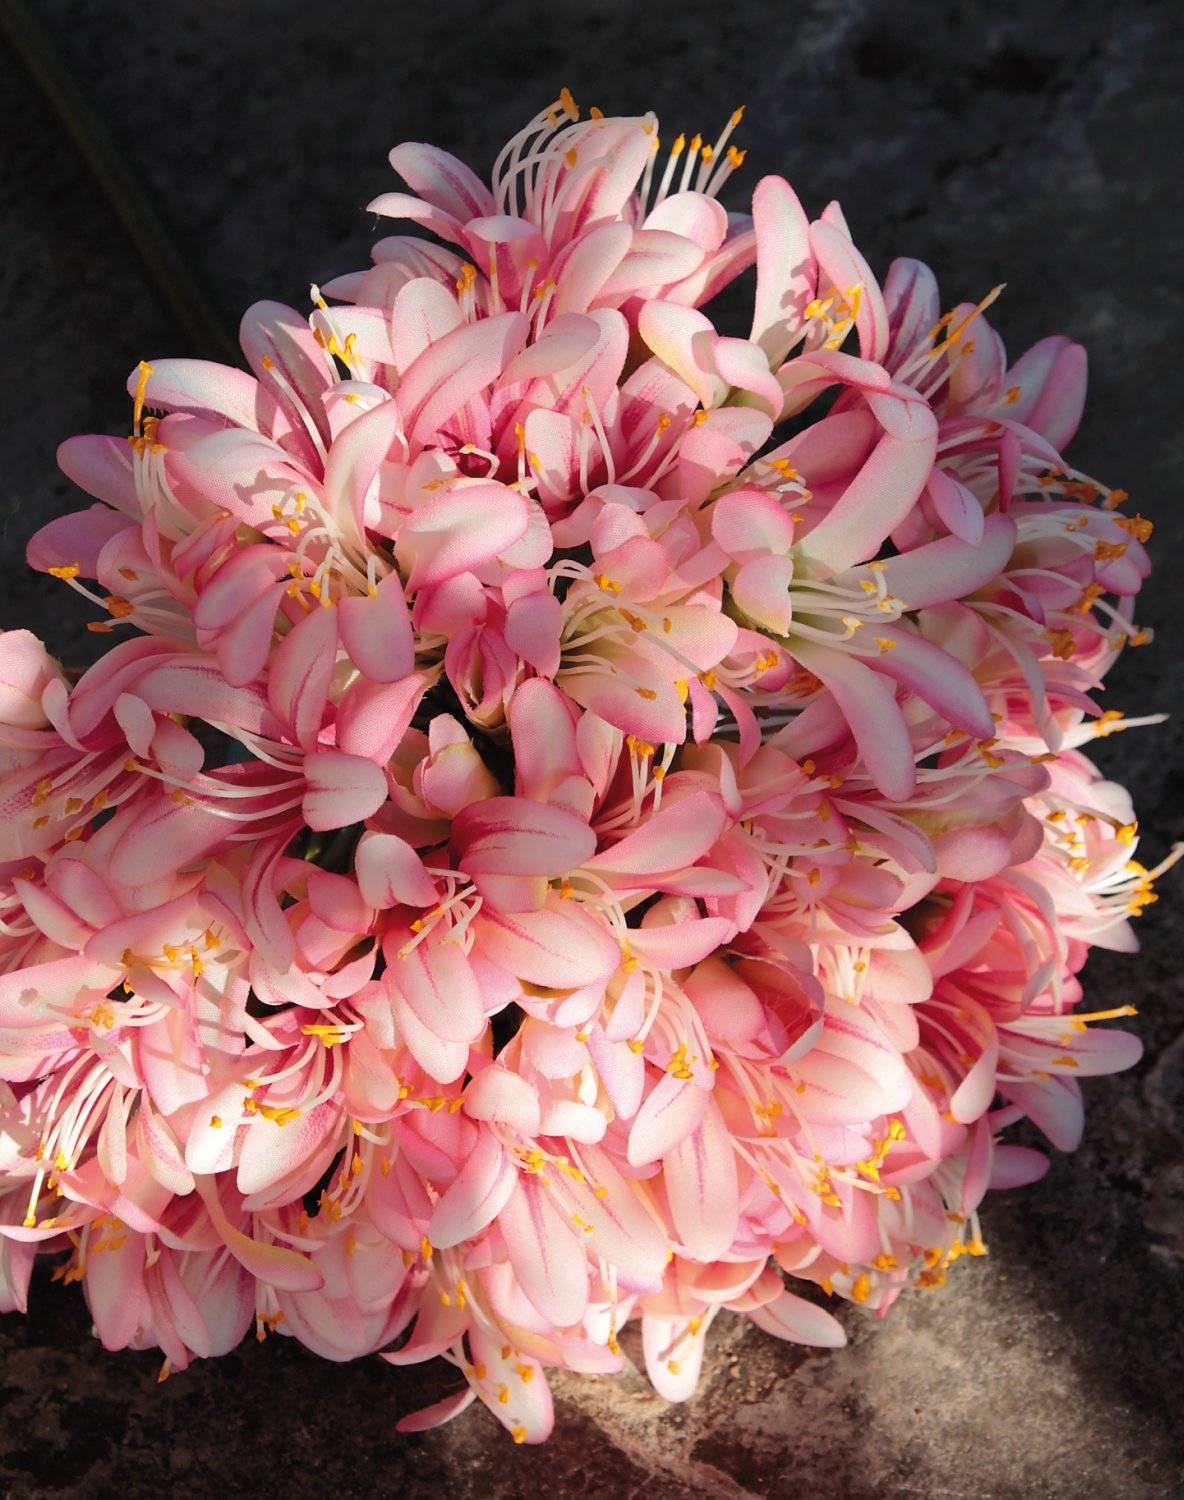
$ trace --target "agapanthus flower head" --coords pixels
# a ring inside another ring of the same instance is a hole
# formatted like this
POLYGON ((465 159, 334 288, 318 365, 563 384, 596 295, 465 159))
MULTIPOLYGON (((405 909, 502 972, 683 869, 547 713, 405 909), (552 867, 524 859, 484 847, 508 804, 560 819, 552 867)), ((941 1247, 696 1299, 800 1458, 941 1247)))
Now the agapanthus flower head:
POLYGON ((313 289, 310 313, 259 303, 240 330, 249 373, 186 359, 145 360, 130 375, 131 436, 69 439, 60 464, 97 503, 36 534, 28 559, 87 598, 111 649, 83 674, 66 673, 26 631, 8 632, 0 678, 0 1307, 23 1308, 36 1253, 82 1284, 104 1345, 162 1348, 166 1371, 230 1349, 249 1327, 293 1335, 327 1359, 450 1360, 458 1390, 401 1427, 430 1427, 479 1399, 519 1442, 545 1439, 553 1423, 546 1368, 612 1374, 631 1318, 654 1386, 673 1401, 696 1389, 711 1321, 728 1307, 779 1338, 835 1347, 843 1325, 797 1282, 884 1311, 906 1287, 939 1285, 954 1259, 985 1253, 977 1213, 987 1187, 1034 1181, 1045 1159, 998 1136, 1023 1115, 1067 1150, 1081 1135, 1081 1078, 1132 1064, 1139 1042, 1103 1023, 1130 1010, 1081 1011, 1079 974, 1090 946, 1133 947, 1129 919, 1154 898, 1129 799, 1075 748, 1119 722, 1096 703, 1102 677, 1122 649, 1148 637, 1132 621, 1151 525, 1061 457, 1082 411, 1084 352, 1054 336, 1010 364, 985 315, 1000 290, 943 314, 929 269, 898 260, 880 286, 833 204, 812 222, 781 177, 758 180, 748 213, 725 210, 717 196, 745 159, 731 135, 660 145, 656 119, 583 118, 567 91, 503 148, 488 184, 442 150, 412 142, 390 153, 405 186, 371 205, 412 230, 379 241, 371 267, 313 289), (718 334, 711 299, 755 264, 749 335, 718 334))

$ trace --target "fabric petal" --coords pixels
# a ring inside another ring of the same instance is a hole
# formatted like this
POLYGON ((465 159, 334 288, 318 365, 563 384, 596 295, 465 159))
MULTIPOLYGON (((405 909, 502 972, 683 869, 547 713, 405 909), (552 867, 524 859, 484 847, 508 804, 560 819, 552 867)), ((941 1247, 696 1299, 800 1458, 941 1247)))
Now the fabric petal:
POLYGON ((717 1259, 730 1249, 736 1236, 739 1207, 739 1190, 735 1156, 727 1127, 715 1101, 710 1096, 700 1124, 664 1157, 664 1177, 674 1228, 690 1255, 706 1263, 717 1259))
POLYGON ((711 1096, 692 1079, 679 1078, 673 1073, 665 1073, 644 1101, 630 1129, 627 1152, 628 1161, 634 1167, 662 1159, 688 1138, 700 1126, 711 1096))
POLYGON ((369 759, 337 750, 324 750, 305 755, 304 768, 307 784, 303 800, 303 815, 309 827, 317 831, 329 831, 363 821, 374 814, 387 799, 387 780, 379 766, 369 759))
POLYGON ((519 1174, 511 1193, 501 1211, 498 1222, 514 1272, 527 1297, 542 1316, 558 1327, 568 1327, 580 1321, 588 1302, 588 1266, 583 1246, 537 1174, 519 1174))
POLYGON ((830 1313, 785 1290, 773 1301, 748 1311, 747 1315, 755 1324, 766 1332, 788 1341, 826 1348, 840 1348, 845 1346, 847 1339, 844 1329, 830 1313))
POLYGON ((473 1150, 435 1208, 429 1224, 428 1239, 436 1248, 446 1249, 475 1237, 497 1217, 513 1191, 518 1174, 498 1139, 491 1131, 482 1129, 473 1150))

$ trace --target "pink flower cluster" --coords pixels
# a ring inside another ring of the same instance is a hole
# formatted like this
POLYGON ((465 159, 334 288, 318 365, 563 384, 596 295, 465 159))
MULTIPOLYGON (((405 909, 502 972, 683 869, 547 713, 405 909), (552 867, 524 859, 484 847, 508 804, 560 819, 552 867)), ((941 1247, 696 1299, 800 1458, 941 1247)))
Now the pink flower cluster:
POLYGON ((75 437, 61 448, 61 467, 99 503, 42 528, 28 558, 93 601, 112 647, 83 675, 65 673, 27 631, 8 632, 0 662, 0 1306, 23 1308, 34 1255, 65 1252, 57 1276, 81 1282, 104 1346, 162 1349, 166 1372, 276 1328, 330 1359, 451 1360, 459 1391, 401 1427, 432 1426, 479 1398, 519 1442, 543 1440, 553 1421, 545 1368, 615 1372, 623 1323, 638 1317, 650 1378, 673 1401, 694 1391, 712 1318, 726 1306, 783 1339, 839 1346, 842 1326, 781 1273, 878 1310, 982 1248, 976 1212, 987 1187, 1034 1181, 1046 1159, 997 1136, 1024 1115, 1063 1150, 1080 1138, 1080 1078, 1129 1066, 1140 1044, 1076 1008, 1089 947, 1133 948, 1128 917, 1153 898, 1129 800, 1074 748, 1117 723, 1093 698, 1121 647, 1147 638, 1131 621, 1151 526, 1061 458, 1083 406, 1085 353, 1054 336, 1010 364, 980 302, 942 313, 930 270, 899 260, 878 285, 834 204, 810 222, 784 179, 760 180, 747 215, 725 213, 716 194, 743 157, 723 136, 660 150, 655 119, 581 119, 567 91, 503 150, 488 185, 436 148, 405 143, 390 158, 410 191, 383 194, 373 211, 429 233, 381 239, 371 268, 314 290, 311 317, 268 302, 247 313, 240 338, 252 374, 195 360, 161 359, 132 373, 132 437, 75 437), (751 332, 721 335, 701 307, 755 265, 751 332))

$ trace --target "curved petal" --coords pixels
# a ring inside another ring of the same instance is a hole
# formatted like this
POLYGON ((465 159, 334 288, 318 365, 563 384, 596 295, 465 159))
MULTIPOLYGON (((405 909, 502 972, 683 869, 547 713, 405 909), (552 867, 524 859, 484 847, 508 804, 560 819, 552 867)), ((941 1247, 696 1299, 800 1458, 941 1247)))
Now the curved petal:
POLYGON ((642 1166, 661 1159, 687 1139, 700 1125, 710 1100, 708 1091, 700 1087, 694 1079, 679 1078, 673 1073, 665 1073, 644 1101, 633 1122, 628 1138, 627 1159, 632 1166, 642 1166))
POLYGON ((404 142, 393 148, 388 157, 391 165, 413 191, 429 202, 461 221, 493 214, 495 210, 494 199, 489 189, 468 166, 450 154, 434 146, 419 142, 404 142))
POLYGON ((902 801, 911 795, 916 786, 916 771, 911 739, 891 686, 878 674, 843 650, 831 650, 793 638, 792 647, 796 659, 830 689, 852 732, 866 766, 878 789, 892 801, 902 801))
POLYGON ((365 677, 375 683, 394 683, 413 672, 415 655, 414 637, 401 583, 397 573, 393 571, 378 583, 374 594, 342 598, 336 609, 341 642, 351 659, 365 677))
POLYGON ((840 1348, 845 1346, 847 1339, 844 1329, 830 1313, 785 1290, 773 1301, 748 1310, 747 1316, 764 1331, 785 1340, 817 1347, 840 1348))
POLYGON ((542 910, 512 914, 492 914, 481 923, 480 942, 484 955, 519 979, 548 988, 561 989, 579 988, 605 982, 621 963, 621 950, 605 929, 578 911, 567 911, 550 905, 542 910))
POLYGON ((435 1248, 446 1249, 473 1238, 492 1223, 501 1211, 514 1189, 518 1174, 497 1137, 490 1130, 482 1129, 475 1147, 437 1205, 429 1222, 428 1239, 435 1248))
POLYGON ((530 516, 523 497, 495 481, 468 484, 458 484, 432 498, 409 516, 400 529, 396 549, 400 563, 408 570, 407 586, 411 590, 436 585, 493 561, 526 533, 530 516))
POLYGON ((843 230, 828 222, 825 217, 809 226, 809 242, 818 262, 818 287, 824 291, 828 282, 850 302, 857 300, 855 319, 862 358, 878 362, 887 354, 889 339, 888 319, 879 285, 863 257, 843 230))
POLYGON ((712 1262, 730 1250, 736 1237, 739 1209, 739 1189, 736 1161, 728 1129, 714 1099, 708 1096, 707 1106, 699 1125, 664 1157, 664 1177, 674 1228, 690 1255, 702 1262, 712 1262))
POLYGON ((387 796, 387 780, 380 767, 367 758, 337 750, 322 750, 304 756, 304 769, 307 785, 302 804, 304 818, 310 828, 317 831, 328 831, 364 821, 382 806, 387 796))
POLYGON ((336 609, 315 608, 291 629, 272 656, 268 676, 268 696, 273 712, 288 729, 293 739, 306 750, 312 751, 317 743, 326 706, 330 682, 336 665, 338 630, 336 609))
POLYGON ((437 898, 436 886, 424 868, 421 858, 403 839, 395 835, 368 831, 359 840, 354 861, 358 887, 364 901, 379 912, 401 904, 423 908, 435 905, 437 898))
POLYGON ((514 1273, 529 1300, 542 1316, 561 1329, 579 1322, 588 1303, 588 1268, 584 1248, 570 1227, 570 1220, 560 1210, 537 1175, 520 1174, 501 1212, 498 1221, 514 1273))
POLYGON ((429 936, 408 951, 400 953, 387 971, 393 985, 423 1026, 444 1041, 472 1044, 485 1029, 485 1017, 479 989, 466 955, 456 943, 436 940, 429 936))
POLYGON ((452 838, 462 868, 471 875, 510 875, 558 877, 583 864, 595 853, 597 836, 586 822, 561 809, 520 797, 494 797, 470 804, 453 821, 452 838))
POLYGON ((1015 546, 1017 531, 1014 521, 1005 515, 995 514, 986 518, 982 525, 980 538, 972 542, 953 536, 943 538, 889 559, 886 564, 886 582, 890 591, 910 610, 967 596, 998 577, 1004 570, 1015 546))
POLYGON ((921 494, 932 469, 937 443, 937 423, 930 409, 886 394, 874 414, 882 425, 891 421, 898 431, 884 430, 872 451, 839 500, 800 544, 802 553, 830 572, 839 572, 875 556, 887 536, 895 530, 921 494))
POLYGON ((804 310, 816 291, 817 267, 809 240, 809 223, 797 197, 788 183, 782 177, 770 176, 759 181, 753 193, 753 221, 756 239, 757 280, 751 336, 765 352, 769 368, 775 368, 782 362, 804 321, 804 310))

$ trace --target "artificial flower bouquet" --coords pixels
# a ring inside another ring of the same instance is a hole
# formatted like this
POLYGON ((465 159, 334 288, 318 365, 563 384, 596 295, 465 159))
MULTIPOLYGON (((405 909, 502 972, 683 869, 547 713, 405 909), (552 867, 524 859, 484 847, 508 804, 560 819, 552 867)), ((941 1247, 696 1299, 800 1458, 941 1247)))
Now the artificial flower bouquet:
POLYGON ((78 436, 61 447, 62 469, 98 503, 41 528, 28 560, 87 597, 109 650, 85 673, 65 671, 27 631, 7 632, 0 655, 0 1306, 22 1309, 37 1254, 82 1287, 105 1347, 161 1348, 166 1373, 275 1329, 330 1359, 450 1360, 457 1391, 400 1427, 426 1428, 481 1400, 519 1442, 545 1439, 553 1422, 547 1367, 607 1375, 621 1368, 620 1330, 637 1318, 650 1379, 672 1401, 694 1392, 712 1319, 728 1307, 777 1337, 831 1347, 845 1339, 822 1294, 883 1312, 906 1287, 941 1284, 953 1260, 983 1254, 977 1210, 987 1188, 1033 1182, 1046 1158, 1000 1135, 1024 1116, 1061 1150, 1081 1137, 1081 1078, 1130 1066, 1140 1043, 1078 1004, 1089 947, 1134 948, 1128 918, 1153 898, 1130 802, 1076 748, 1120 723, 1096 695, 1119 651, 1148 638, 1132 621, 1151 525, 1061 457, 1083 409, 1085 353, 1051 336, 1010 364, 980 302, 943 312, 932 272, 902 259, 877 283, 835 203, 811 222, 784 179, 763 177, 745 214, 726 212, 717 195, 744 157, 728 138, 660 146, 655 118, 582 118, 567 91, 504 147, 488 184, 437 148, 405 143, 390 158, 407 187, 371 205, 399 230, 376 244, 371 267, 314 289, 311 316, 268 302, 248 311, 240 335, 250 372, 170 357, 133 371, 131 437, 78 436), (720 334, 703 306, 755 266, 748 332, 720 334))

